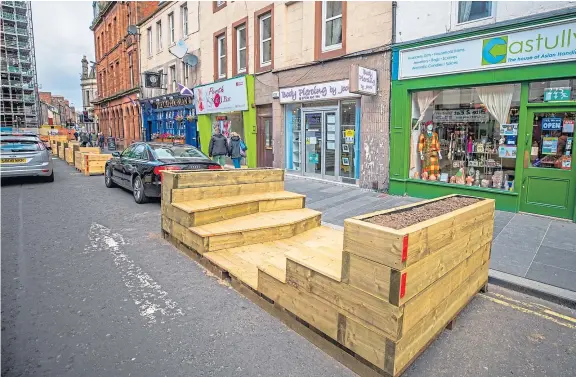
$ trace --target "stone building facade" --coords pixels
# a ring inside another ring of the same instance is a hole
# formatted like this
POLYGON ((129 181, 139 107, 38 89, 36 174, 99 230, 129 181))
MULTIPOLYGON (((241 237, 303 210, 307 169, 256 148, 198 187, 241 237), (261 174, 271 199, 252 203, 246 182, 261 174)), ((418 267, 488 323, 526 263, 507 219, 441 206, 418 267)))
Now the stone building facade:
POLYGON ((137 104, 140 90, 139 49, 139 39, 137 35, 129 35, 128 26, 137 24, 143 19, 152 14, 158 5, 158 1, 141 1, 135 2, 121 1, 113 2, 93 2, 94 19, 90 28, 94 33, 94 39, 96 58, 95 70, 98 90, 96 99, 93 101, 95 113, 100 123, 100 130, 108 137, 113 137, 117 139, 117 144, 121 147, 141 138, 140 110, 137 104))

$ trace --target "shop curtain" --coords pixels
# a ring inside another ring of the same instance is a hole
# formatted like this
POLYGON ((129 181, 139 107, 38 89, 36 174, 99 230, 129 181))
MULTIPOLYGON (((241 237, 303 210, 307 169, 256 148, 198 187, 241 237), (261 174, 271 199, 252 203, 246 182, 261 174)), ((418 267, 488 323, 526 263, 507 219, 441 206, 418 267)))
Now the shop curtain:
POLYGON ((514 91, 514 85, 499 85, 495 86, 477 87, 476 90, 481 101, 486 107, 491 115, 498 121, 500 125, 508 123, 507 122, 514 91))
POLYGON ((420 172, 420 167, 421 162, 418 156, 418 146, 419 138, 421 130, 421 124, 424 119, 426 112, 430 106, 438 96, 439 94, 434 95, 434 91, 422 91, 416 93, 416 98, 418 105, 420 113, 419 117, 415 125, 412 129, 411 138, 411 143, 410 166, 409 177, 412 178, 415 172, 420 172))

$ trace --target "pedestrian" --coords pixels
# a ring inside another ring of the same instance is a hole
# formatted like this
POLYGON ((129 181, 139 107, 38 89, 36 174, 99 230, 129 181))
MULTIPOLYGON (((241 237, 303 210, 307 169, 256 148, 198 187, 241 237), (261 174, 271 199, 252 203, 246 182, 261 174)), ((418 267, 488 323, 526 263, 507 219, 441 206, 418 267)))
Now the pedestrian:
POLYGON ((90 135, 90 140, 91 146, 95 147, 96 145, 97 147, 97 140, 96 133, 93 131, 90 135))
POLYGON ((103 134, 101 131, 99 134, 99 145, 102 150, 104 147, 104 143, 105 139, 103 134))
POLYGON ((77 130, 75 130, 74 135, 75 140, 79 141, 78 140, 79 135, 77 130))
POLYGON ((237 170, 241 167, 241 160, 246 154, 247 147, 243 141, 240 137, 238 133, 232 131, 229 146, 230 153, 229 154, 232 160, 234 166, 237 170))
POLYGON ((209 157, 219 164, 223 167, 225 164, 226 156, 230 154, 228 142, 225 136, 221 134, 220 127, 215 125, 214 129, 214 133, 211 138, 209 145, 209 157))
POLYGON ((89 146, 89 135, 86 133, 88 132, 82 131, 80 135, 81 142, 81 146, 85 147, 88 146, 89 146))

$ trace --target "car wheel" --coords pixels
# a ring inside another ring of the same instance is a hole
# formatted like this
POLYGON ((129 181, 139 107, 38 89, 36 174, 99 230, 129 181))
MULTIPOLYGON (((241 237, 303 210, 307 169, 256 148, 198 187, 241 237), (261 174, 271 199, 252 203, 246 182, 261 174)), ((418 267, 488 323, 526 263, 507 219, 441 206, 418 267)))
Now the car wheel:
POLYGON ((145 195, 144 190, 143 183, 140 177, 136 175, 133 179, 133 184, 132 182, 133 190, 133 195, 136 202, 136 203, 140 204, 145 203, 148 201, 148 197, 145 195))
POLYGON ((44 178, 44 181, 47 182, 54 182, 54 172, 52 171, 51 175, 47 177, 44 178))
POLYGON ((117 185, 113 182, 112 177, 112 172, 110 167, 108 166, 105 171, 105 183, 106 187, 111 188, 115 187, 117 185))

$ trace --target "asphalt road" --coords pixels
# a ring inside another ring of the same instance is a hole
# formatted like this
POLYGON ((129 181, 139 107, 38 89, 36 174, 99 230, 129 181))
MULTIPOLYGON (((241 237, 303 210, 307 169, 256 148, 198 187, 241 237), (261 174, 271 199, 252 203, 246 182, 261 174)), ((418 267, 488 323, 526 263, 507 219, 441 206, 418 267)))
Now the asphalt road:
MULTIPOLYGON (((2 334, 2 376, 332 376, 350 376, 354 374, 235 291, 208 274, 200 267, 160 237, 160 203, 136 204, 128 191, 104 188, 103 177, 85 177, 61 161, 55 160, 55 182, 4 181, 1 194, 2 334)), ((576 312, 524 295, 494 287, 490 294, 477 296, 458 318, 454 330, 445 332, 407 371, 406 376, 576 376, 576 312)))

